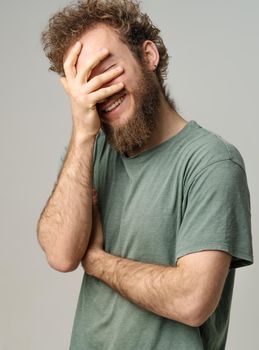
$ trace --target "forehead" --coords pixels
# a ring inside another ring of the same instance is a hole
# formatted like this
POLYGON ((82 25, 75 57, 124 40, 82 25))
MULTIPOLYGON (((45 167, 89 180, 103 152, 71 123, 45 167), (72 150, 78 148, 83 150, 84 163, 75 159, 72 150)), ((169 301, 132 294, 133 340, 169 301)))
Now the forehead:
POLYGON ((99 24, 93 28, 89 30, 81 36, 80 41, 83 45, 82 49, 78 58, 77 64, 77 68, 79 68, 81 64, 91 57, 91 56, 95 54, 104 47, 108 49, 111 55, 106 57, 107 59, 123 57, 124 55, 128 55, 129 50, 126 44, 121 41, 117 33, 111 28, 103 24, 99 24))

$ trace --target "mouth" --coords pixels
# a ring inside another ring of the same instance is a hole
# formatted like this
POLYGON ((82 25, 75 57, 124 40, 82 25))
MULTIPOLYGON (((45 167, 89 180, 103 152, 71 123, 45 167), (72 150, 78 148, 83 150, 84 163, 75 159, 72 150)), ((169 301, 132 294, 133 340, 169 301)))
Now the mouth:
POLYGON ((120 108, 125 99, 127 94, 124 91, 123 95, 120 96, 114 99, 112 99, 112 101, 105 104, 105 106, 99 105, 99 109, 104 116, 109 116, 117 112, 120 108))

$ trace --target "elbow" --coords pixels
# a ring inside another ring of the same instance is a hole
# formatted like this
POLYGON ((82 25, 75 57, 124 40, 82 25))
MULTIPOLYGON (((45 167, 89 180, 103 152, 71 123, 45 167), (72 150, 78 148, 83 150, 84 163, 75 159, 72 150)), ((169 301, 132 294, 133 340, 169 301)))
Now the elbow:
POLYGON ((186 324, 190 326, 196 328, 194 327, 199 327, 206 322, 206 321, 209 317, 209 315, 205 315, 197 314, 199 315, 194 315, 190 318, 188 320, 186 324))
POLYGON ((50 257, 47 257, 47 260, 50 267, 59 272, 64 272, 62 273, 71 272, 75 270, 76 270, 80 262, 75 261, 75 262, 63 260, 61 259, 54 259, 50 257))
POLYGON ((40 246, 44 252, 49 266, 53 269, 60 272, 71 272, 77 269, 77 268, 80 263, 80 259, 79 261, 75 259, 74 260, 66 258, 66 257, 55 254, 48 249, 44 243, 44 239, 43 241, 40 236, 39 224, 38 226, 37 235, 37 239, 40 245, 40 246))
POLYGON ((206 322, 209 317, 210 317, 214 310, 211 310, 211 308, 204 304, 200 303, 198 303, 195 307, 191 307, 187 308, 182 316, 183 320, 183 324, 184 323, 189 326, 194 327, 199 327, 206 322))

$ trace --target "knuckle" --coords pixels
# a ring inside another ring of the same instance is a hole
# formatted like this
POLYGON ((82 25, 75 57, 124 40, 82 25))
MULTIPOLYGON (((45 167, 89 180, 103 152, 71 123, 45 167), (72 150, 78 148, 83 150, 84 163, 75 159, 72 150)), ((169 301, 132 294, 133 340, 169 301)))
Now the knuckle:
POLYGON ((106 80, 112 78, 114 76, 114 72, 112 71, 108 71, 104 73, 103 74, 103 79, 106 80))
POLYGON ((87 106, 90 111, 91 109, 91 111, 96 109, 96 103, 92 101, 90 102, 88 102, 88 106, 87 106))
POLYGON ((71 89, 73 91, 71 91, 73 96, 76 98, 78 97, 79 98, 82 96, 84 96, 83 92, 79 89, 75 87, 71 89))
POLYGON ((107 95, 110 91, 111 89, 108 87, 104 87, 103 90, 103 95, 107 95))
POLYGON ((91 94, 93 91, 93 84, 92 82, 88 82, 82 86, 82 92, 86 95, 91 94))
POLYGON ((95 79, 95 83, 99 84, 103 83, 104 79, 104 77, 100 75, 98 76, 97 76, 93 79, 95 79))

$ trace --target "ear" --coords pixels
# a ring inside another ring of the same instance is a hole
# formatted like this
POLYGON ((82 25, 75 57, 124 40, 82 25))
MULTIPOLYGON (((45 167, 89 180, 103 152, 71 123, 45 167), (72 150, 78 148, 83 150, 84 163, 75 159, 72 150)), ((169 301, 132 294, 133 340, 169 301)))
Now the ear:
POLYGON ((143 48, 143 57, 149 70, 156 70, 157 67, 159 63, 159 53, 156 45, 153 41, 147 40, 143 43, 142 50, 143 48))

